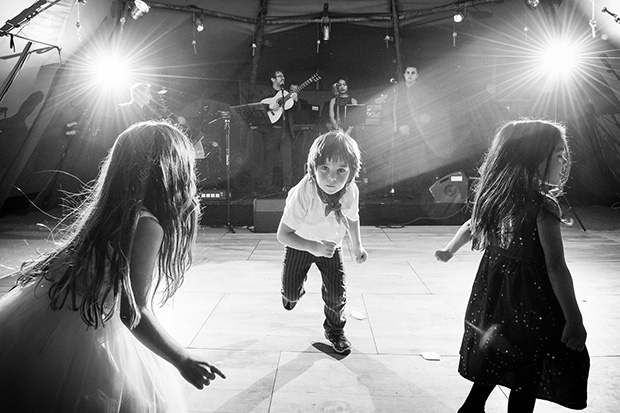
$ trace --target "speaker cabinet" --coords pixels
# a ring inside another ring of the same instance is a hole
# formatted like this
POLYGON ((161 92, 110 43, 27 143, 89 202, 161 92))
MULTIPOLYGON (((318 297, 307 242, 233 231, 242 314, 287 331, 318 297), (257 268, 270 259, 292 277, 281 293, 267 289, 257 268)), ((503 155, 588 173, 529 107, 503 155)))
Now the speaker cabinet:
POLYGON ((282 216, 286 199, 254 199, 254 232, 261 233, 276 233, 280 220, 282 216))
POLYGON ((436 203, 466 203, 468 198, 469 178, 462 172, 454 172, 436 181, 429 189, 436 203))

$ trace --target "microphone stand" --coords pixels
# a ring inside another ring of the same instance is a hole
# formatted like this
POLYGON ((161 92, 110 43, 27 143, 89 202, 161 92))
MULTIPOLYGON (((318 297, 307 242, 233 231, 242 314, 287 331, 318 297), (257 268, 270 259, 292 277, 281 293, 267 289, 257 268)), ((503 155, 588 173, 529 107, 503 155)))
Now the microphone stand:
POLYGON ((226 144, 226 162, 227 184, 227 194, 226 198, 227 214, 227 221, 226 225, 230 232, 235 233, 235 231, 231 223, 230 214, 230 181, 231 177, 230 170, 230 120, 231 116, 230 112, 226 111, 222 111, 221 113, 224 120, 224 124, 226 144))
POLYGON ((390 160, 389 164, 390 184, 390 190, 389 195, 394 196, 395 192, 394 184, 395 180, 395 141, 397 133, 397 121, 396 117, 398 94, 398 81, 391 81, 394 86, 393 92, 392 113, 392 123, 393 127, 390 145, 390 160))
POLYGON ((221 119, 225 120, 224 121, 225 140, 226 144, 225 152, 226 174, 227 189, 226 190, 226 197, 227 221, 226 226, 230 232, 235 233, 235 231, 231 223, 230 214, 230 181, 231 177, 230 170, 230 123, 231 113, 228 111, 219 111, 220 117, 209 122, 209 124, 221 119))
POLYGON ((282 164, 282 190, 286 185, 284 175, 285 174, 284 167, 284 155, 282 150, 284 145, 284 141, 286 138, 286 132, 287 124, 285 104, 285 94, 284 83, 281 86, 282 104, 281 102, 282 112, 282 118, 283 122, 282 129, 282 140, 280 146, 280 161, 282 164))

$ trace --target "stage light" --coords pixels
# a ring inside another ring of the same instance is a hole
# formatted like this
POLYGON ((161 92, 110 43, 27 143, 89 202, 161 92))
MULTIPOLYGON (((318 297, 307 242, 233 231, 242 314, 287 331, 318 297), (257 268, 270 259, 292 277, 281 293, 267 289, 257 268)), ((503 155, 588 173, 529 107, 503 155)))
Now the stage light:
POLYGON ((571 74, 576 69, 579 60, 576 48, 567 41, 560 40, 550 44, 542 53, 540 58, 542 67, 546 72, 557 75, 566 76, 571 74))
POLYGON ((149 12, 150 8, 144 1, 140 0, 135 0, 127 4, 128 5, 131 13, 131 17, 135 20, 141 17, 145 14, 149 12))
POLYGON ((93 80, 104 88, 107 89, 120 89, 125 88, 129 81, 129 68, 125 60, 113 54, 100 54, 92 64, 93 80))
POLYGON ((537 9, 540 4, 540 0, 526 0, 526 3, 527 7, 533 10, 537 9))

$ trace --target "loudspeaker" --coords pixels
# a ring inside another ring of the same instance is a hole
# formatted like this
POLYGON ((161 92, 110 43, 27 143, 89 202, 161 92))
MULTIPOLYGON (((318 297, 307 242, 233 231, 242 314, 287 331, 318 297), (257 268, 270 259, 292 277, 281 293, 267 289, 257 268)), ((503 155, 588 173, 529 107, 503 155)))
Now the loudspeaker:
POLYGON ((285 204, 286 199, 254 199, 254 232, 261 233, 276 233, 280 222, 285 204))
POLYGON ((435 202, 448 203, 466 203, 468 196, 469 178, 462 172, 454 172, 436 181, 429 189, 435 201, 435 202))

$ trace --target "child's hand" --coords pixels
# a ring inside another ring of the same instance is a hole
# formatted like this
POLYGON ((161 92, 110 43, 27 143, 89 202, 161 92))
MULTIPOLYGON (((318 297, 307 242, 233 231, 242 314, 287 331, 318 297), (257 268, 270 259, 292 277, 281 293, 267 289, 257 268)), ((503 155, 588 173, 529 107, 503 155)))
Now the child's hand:
POLYGON ((585 328, 582 323, 576 322, 566 322, 563 331, 561 342, 565 344, 569 348, 573 350, 582 351, 585 347, 585 343, 587 334, 585 328))
POLYGON ((335 242, 327 240, 322 240, 317 243, 317 249, 314 254, 315 256, 320 257, 325 257, 329 258, 333 257, 337 244, 335 242))
POLYGON ((218 368, 209 363, 191 355, 184 359, 177 367, 184 379, 199 390, 207 386, 216 378, 216 374, 225 379, 226 377, 218 368))
POLYGON ((447 250, 437 250, 435 253, 435 257, 438 261, 447 262, 452 258, 454 254, 451 252, 447 250))
POLYGON ((366 261, 368 255, 366 251, 362 248, 356 251, 355 252, 355 259, 356 263, 360 264, 366 261))

